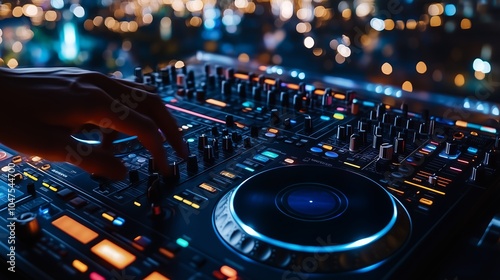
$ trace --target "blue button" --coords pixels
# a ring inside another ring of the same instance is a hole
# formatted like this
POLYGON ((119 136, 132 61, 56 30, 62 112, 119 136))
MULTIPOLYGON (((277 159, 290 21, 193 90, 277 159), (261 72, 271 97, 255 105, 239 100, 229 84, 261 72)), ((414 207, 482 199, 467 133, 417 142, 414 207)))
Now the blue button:
POLYGON ((119 217, 115 218, 113 221, 113 225, 118 226, 122 226, 124 224, 125 220, 123 218, 119 217))
POLYGON ((477 148, 473 147, 468 147, 467 151, 472 154, 477 154, 478 150, 477 148))
POLYGON ((257 155, 256 155, 252 158, 255 160, 263 163, 267 163, 270 159, 269 158, 259 154, 257 155))
POLYGON ((273 152, 269 151, 265 151, 261 153, 263 155, 273 159, 278 157, 279 155, 273 152))
POLYGON ((325 156, 332 158, 337 158, 338 156, 339 155, 335 152, 330 151, 326 152, 325 151, 325 156))
POLYGON ((310 150, 311 151, 315 153, 321 153, 322 151, 322 149, 318 147, 311 147, 310 150))

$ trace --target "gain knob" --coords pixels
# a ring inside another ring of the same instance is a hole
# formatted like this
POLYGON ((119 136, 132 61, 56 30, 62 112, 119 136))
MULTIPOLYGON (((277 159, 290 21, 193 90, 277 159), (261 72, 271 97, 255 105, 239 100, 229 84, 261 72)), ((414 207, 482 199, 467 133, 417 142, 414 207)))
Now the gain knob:
POLYGON ((313 124, 312 119, 310 115, 305 115, 304 124, 304 131, 307 133, 311 133, 313 130, 313 124))
POLYGON ((226 152, 233 152, 233 143, 231 137, 227 136, 224 136, 222 140, 222 150, 226 152))
POLYGON ((211 145, 206 145, 203 150, 203 158, 206 163, 213 163, 215 159, 215 155, 213 146, 211 145))
POLYGON ((15 227, 16 237, 17 237, 24 242, 31 244, 35 243, 41 234, 41 228, 37 218, 36 214, 32 212, 25 212, 18 216, 15 220, 15 227))
POLYGON ((198 169, 198 162, 196 154, 191 154, 188 156, 187 163, 187 171, 190 172, 196 172, 198 169))
POLYGON ((357 152, 359 149, 361 141, 361 137, 360 135, 356 133, 357 134, 353 134, 350 136, 349 145, 349 151, 353 152, 357 152))
POLYGON ((456 155, 458 152, 458 146, 456 142, 454 141, 447 141, 445 147, 445 153, 448 155, 456 155))

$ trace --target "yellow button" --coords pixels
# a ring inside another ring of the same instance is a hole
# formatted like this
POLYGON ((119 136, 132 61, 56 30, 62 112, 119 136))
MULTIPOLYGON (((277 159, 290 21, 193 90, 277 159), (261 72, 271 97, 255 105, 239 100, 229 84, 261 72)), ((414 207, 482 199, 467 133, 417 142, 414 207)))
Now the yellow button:
POLYGON ((72 266, 76 269, 82 273, 84 273, 88 270, 88 266, 79 260, 77 259, 76 259, 72 262, 72 266))
POLYGON ((98 233, 97 233, 73 219, 68 216, 64 215, 57 219, 52 222, 52 224, 67 234, 81 242, 81 243, 86 244, 98 237, 98 233))

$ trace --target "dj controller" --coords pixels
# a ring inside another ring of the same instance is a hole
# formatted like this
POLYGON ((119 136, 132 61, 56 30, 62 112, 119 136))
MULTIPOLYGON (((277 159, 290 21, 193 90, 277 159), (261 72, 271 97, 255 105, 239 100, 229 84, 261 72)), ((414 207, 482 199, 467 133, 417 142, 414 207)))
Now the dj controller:
MULTIPOLYGON (((442 117, 455 104, 430 100, 388 87, 381 91, 374 85, 334 77, 308 76, 304 72, 242 62, 214 54, 200 53, 177 68, 171 65, 148 73, 137 67, 134 78, 136 82, 154 85, 169 111, 175 116, 190 154, 184 160, 165 142, 172 176, 159 176, 149 153, 134 136, 123 135, 113 143, 114 152, 129 169, 127 179, 116 181, 96 177, 69 163, 48 161, 36 155, 21 154, 5 146, 0 145, 0 236, 0 250, 7 277, 18 279, 221 279, 409 279, 417 275, 433 276, 431 268, 436 258, 441 258, 456 234, 466 232, 475 218, 498 194, 500 157, 498 127, 485 125, 487 116, 454 119, 442 117)), ((73 137, 88 145, 98 142, 84 134, 73 137)))

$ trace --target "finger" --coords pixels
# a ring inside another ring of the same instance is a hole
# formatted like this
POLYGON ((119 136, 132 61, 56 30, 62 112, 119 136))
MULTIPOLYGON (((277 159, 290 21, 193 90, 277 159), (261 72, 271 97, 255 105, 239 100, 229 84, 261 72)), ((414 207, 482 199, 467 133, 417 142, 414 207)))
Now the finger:
POLYGON ((127 92, 122 88, 118 87, 112 89, 108 92, 111 96, 116 98, 125 105, 152 119, 161 130, 170 144, 181 158, 187 158, 188 154, 187 150, 183 142, 182 135, 178 127, 177 122, 175 119, 167 109, 159 96, 137 89, 131 89, 127 92))
POLYGON ((115 130, 112 130, 108 132, 102 134, 102 138, 101 142, 100 147, 105 150, 112 151, 113 143, 117 138, 119 133, 115 130))
POLYGON ((29 155, 37 155, 50 161, 67 162, 79 167, 90 173, 117 180, 125 177, 127 170, 121 161, 113 156, 113 154, 103 150, 93 145, 89 145, 75 140, 71 137, 71 129, 63 127, 50 126, 42 124, 38 124, 29 130, 18 130, 14 136, 7 138, 7 142, 12 139, 12 143, 4 143, 17 151, 29 155))
POLYGON ((155 122, 148 117, 122 104, 118 101, 112 99, 108 96, 103 94, 103 100, 96 103, 94 112, 89 121, 91 123, 98 124, 102 122, 102 119, 108 119, 110 122, 110 127, 120 132, 130 135, 136 135, 141 143, 146 147, 154 158, 155 162, 158 167, 160 172, 166 175, 169 173, 165 149, 163 147, 163 140, 161 135, 158 130, 159 129, 155 122))

